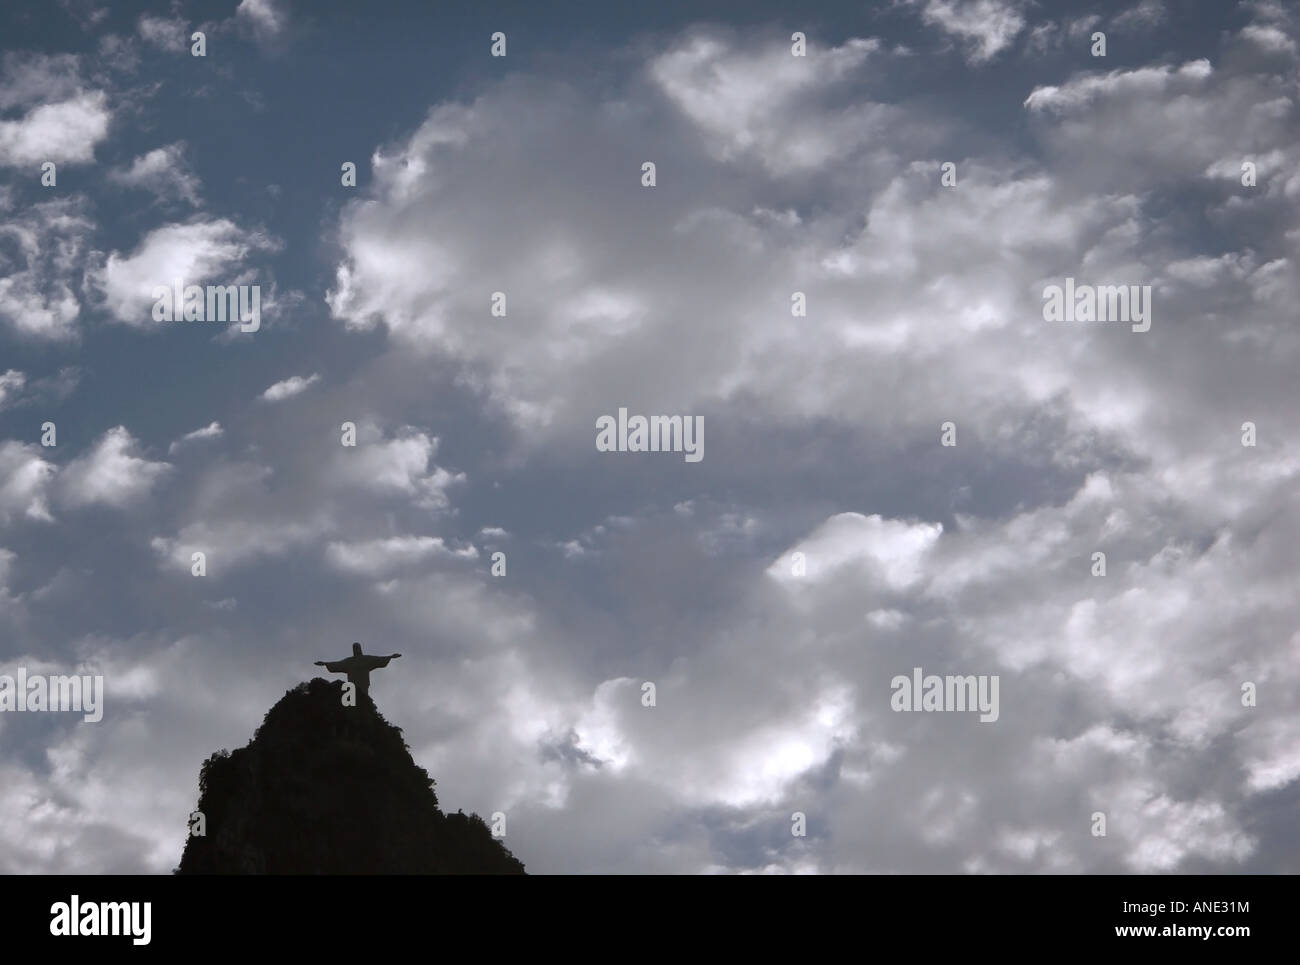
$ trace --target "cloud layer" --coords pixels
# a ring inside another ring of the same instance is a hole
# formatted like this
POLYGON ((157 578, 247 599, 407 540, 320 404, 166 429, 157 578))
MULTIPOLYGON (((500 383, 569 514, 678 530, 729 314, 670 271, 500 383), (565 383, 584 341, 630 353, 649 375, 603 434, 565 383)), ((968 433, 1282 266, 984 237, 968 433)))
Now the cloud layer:
MULTIPOLYGON (((1147 0, 1094 23, 1007 0, 924 0, 892 9, 900 33, 813 35, 801 59, 784 29, 686 23, 581 61, 528 60, 412 110, 365 146, 356 189, 340 187, 334 154, 309 180, 319 204, 297 222, 275 206, 269 169, 215 179, 192 132, 167 129, 118 145, 113 124, 60 124, 68 160, 103 161, 102 192, 0 195, 0 320, 23 352, 93 344, 91 377, 57 380, 30 354, 0 369, 0 610, 13 664, 95 668, 109 679, 109 713, 95 728, 7 717, 0 728, 40 754, 0 763, 4 870, 167 871, 177 858, 199 761, 218 747, 242 744, 276 696, 355 641, 404 654, 402 673, 375 676, 376 696, 452 808, 509 814, 509 847, 534 871, 759 872, 1112 872, 1296 871, 1300 856, 1285 820, 1300 778, 1295 400, 1300 62, 1295 21, 1280 6, 1244 4, 1197 51, 1133 56, 1165 23, 1164 6, 1147 0), (150 313, 153 286, 269 280, 286 276, 275 326, 247 340, 159 333, 150 313), (619 411, 704 417, 706 458, 595 450, 596 419, 619 411), (1153 325, 1043 321, 1043 290, 1066 281, 1152 287, 1153 325), (890 681, 913 672, 999 676, 999 716, 893 711, 890 681), (157 203, 117 224, 110 204, 143 188, 157 203), (161 388, 151 397, 122 360, 132 356, 161 388), (1092 30, 1109 31, 1112 55, 1090 56, 1092 30), (57 420, 59 444, 42 446, 38 426, 57 420), (60 410, 58 383, 85 401, 60 410)), ((75 60, 8 59, 0 100, 18 152, 40 142, 47 107, 95 103, 101 71, 75 60)), ((284 6, 244 1, 232 22, 268 64, 298 26, 284 6)), ((175 47, 175 25, 139 20, 128 43, 175 47)))

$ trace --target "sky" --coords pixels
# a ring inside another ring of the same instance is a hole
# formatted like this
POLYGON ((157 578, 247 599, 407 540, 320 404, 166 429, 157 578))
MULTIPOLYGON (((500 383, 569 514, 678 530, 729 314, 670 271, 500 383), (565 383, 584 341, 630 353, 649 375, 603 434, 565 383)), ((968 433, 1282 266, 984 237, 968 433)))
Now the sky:
POLYGON ((167 874, 178 863, 206 756, 245 744, 276 699, 351 649, 403 656, 372 678, 372 696, 432 775, 444 810, 505 815, 505 843, 532 873, 1271 873, 1300 871, 1300 426, 1300 276, 1300 9, 1271 0, 1185 6, 1153 0, 1067 4, 1004 0, 906 0, 856 4, 128 3, 65 0, 0 8, 0 674, 102 675, 103 720, 67 713, 0 713, 0 872, 167 874), (258 324, 155 319, 156 291, 188 284, 258 287, 258 324), (622 410, 701 423, 700 451, 604 451, 596 424, 622 410), (897 708, 914 670, 997 682, 997 714, 897 708), (1048 291, 1070 286, 1129 286, 1148 319, 1048 318, 1048 291))

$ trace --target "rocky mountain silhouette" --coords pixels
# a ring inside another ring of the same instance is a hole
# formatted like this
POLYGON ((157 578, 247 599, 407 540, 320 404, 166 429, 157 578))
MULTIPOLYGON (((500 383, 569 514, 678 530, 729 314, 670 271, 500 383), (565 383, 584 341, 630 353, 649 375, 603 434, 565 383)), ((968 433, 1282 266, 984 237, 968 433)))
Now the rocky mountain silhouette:
POLYGON ((188 837, 177 874, 523 874, 525 868, 493 835, 478 815, 444 814, 439 808, 433 780, 413 759, 399 729, 386 721, 368 696, 361 697, 354 708, 343 706, 343 682, 317 678, 289 690, 266 715, 250 743, 242 748, 214 753, 201 767, 198 810, 203 816, 206 834, 188 837))

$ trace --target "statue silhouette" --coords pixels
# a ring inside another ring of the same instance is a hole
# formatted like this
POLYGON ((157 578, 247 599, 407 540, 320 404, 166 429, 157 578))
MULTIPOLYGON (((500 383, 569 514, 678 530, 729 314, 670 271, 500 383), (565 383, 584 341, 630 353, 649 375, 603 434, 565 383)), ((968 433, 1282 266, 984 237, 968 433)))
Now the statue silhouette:
POLYGON ((362 696, 368 696, 370 681, 370 671, 388 666, 389 660, 401 657, 400 652, 385 656, 363 654, 360 643, 354 642, 352 646, 352 656, 338 661, 316 661, 314 665, 324 667, 332 673, 346 673, 348 681, 355 685, 357 693, 362 696))

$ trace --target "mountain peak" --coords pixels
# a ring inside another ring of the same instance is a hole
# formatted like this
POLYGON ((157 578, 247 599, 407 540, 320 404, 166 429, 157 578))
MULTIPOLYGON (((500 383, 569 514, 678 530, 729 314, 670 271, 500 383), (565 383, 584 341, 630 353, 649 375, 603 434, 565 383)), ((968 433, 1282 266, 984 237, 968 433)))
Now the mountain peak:
POLYGON ((367 695, 358 695, 356 707, 343 706, 343 683, 316 678, 291 689, 270 709, 248 746, 214 754, 201 766, 199 812, 203 815, 205 835, 188 837, 177 874, 426 874, 524 873, 523 865, 494 837, 478 815, 444 814, 439 808, 433 780, 412 758, 399 728, 387 722, 367 695))

